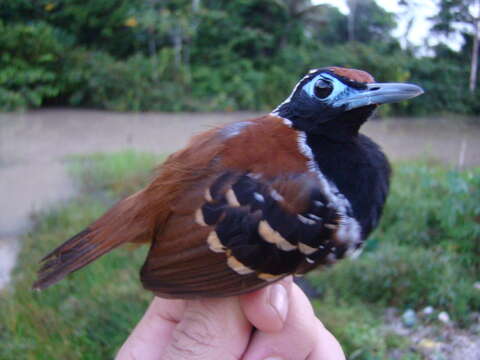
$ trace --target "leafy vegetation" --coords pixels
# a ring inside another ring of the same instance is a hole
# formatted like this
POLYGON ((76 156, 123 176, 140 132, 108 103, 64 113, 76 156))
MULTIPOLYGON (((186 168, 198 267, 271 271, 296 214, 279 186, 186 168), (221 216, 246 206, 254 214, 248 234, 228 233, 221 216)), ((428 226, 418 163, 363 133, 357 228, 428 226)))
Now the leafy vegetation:
POLYGON ((461 172, 453 170, 445 170, 442 166, 422 163, 397 167, 394 176, 392 190, 381 226, 375 234, 374 238, 388 239, 388 242, 420 248, 424 248, 440 254, 452 254, 475 275, 480 271, 480 168, 473 169, 461 172))
POLYGON ((476 0, 440 0, 438 4, 439 10, 437 14, 432 18, 435 24, 433 28, 434 32, 449 36, 453 33, 459 32, 468 37, 469 48, 471 47, 470 73, 469 90, 474 93, 477 86, 479 49, 480 41, 480 3, 476 0), (460 27, 462 31, 456 30, 460 27))
MULTIPOLYGON (((466 40, 464 47, 456 53, 443 44, 430 49, 431 56, 417 56, 417 49, 409 45, 404 51, 390 32, 395 26, 395 16, 376 4, 375 0, 350 1, 352 16, 343 15, 336 8, 326 5, 313 5, 310 0, 243 0, 239 1, 187 0, 150 1, 42 0, 38 1, 2 1, 0 8, 0 108, 5 110, 54 104, 93 107, 117 110, 205 111, 218 110, 269 110, 284 99, 300 76, 311 68, 332 65, 356 67, 368 70, 380 81, 409 81, 421 84, 426 90, 425 96, 404 104, 398 104, 383 108, 384 113, 416 115, 448 112, 478 114, 480 104, 480 91, 468 91, 469 67, 472 50, 472 37, 470 33, 462 34, 466 40)), ((455 21, 442 18, 442 24, 455 21)))
POLYGON ((83 192, 91 193, 96 192, 103 193, 115 199, 129 195, 138 190, 142 185, 146 185, 150 177, 153 166, 163 160, 163 156, 158 156, 148 153, 139 152, 131 150, 126 150, 121 152, 110 154, 97 153, 86 155, 70 156, 69 172, 77 182, 83 192))
POLYGON ((467 321, 471 311, 480 306, 480 294, 473 286, 475 279, 469 271, 461 266, 460 258, 448 253, 440 253, 425 249, 408 246, 400 246, 387 243, 373 252, 364 254, 358 261, 345 261, 331 269, 323 271, 312 277, 313 281, 323 293, 331 293, 336 297, 342 299, 357 299, 367 303, 404 308, 413 308, 419 310, 426 306, 432 306, 438 309, 442 309, 454 316, 456 320, 467 321))
MULTIPOLYGON (((338 338, 352 360, 388 359, 392 350, 401 350, 403 360, 419 360, 421 355, 412 352, 410 341, 384 328, 383 317, 386 306, 421 308, 426 305, 447 311, 457 323, 468 324, 469 314, 480 307, 480 292, 472 286, 478 273, 479 215, 479 168, 463 171, 448 170, 440 166, 422 162, 396 164, 392 191, 381 226, 368 241, 364 254, 359 259, 344 261, 329 269, 311 274, 309 278, 321 294, 314 304, 319 316, 338 338)), ((81 197, 48 212, 37 215, 37 224, 25 238, 11 289, 0 295, 0 359, 94 359, 111 357, 143 313, 152 296, 139 285, 138 272, 146 254, 146 247, 131 251, 121 249, 107 255, 84 270, 74 273, 50 289, 40 293, 31 291, 38 260, 47 252, 99 216, 113 201, 134 191, 144 185, 154 164, 163 158, 146 154, 127 151, 110 155, 100 154, 70 158, 69 167, 82 189, 81 197)))
POLYGON ((45 23, 39 22, 32 24, 17 24, 7 25, 0 19, 0 105, 6 110, 11 110, 20 107, 36 107, 42 105, 46 99, 58 96, 62 90, 62 85, 60 79, 60 74, 57 69, 61 63, 61 55, 66 48, 57 37, 59 31, 45 23))

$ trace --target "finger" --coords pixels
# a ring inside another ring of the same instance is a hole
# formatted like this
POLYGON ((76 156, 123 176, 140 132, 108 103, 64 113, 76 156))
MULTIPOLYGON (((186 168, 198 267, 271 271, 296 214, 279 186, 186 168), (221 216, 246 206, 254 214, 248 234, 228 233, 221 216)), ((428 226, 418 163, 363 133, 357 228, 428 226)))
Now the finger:
MULTIPOLYGON (((283 328, 280 332, 270 333, 259 331, 254 334, 247 351, 242 360, 263 360, 271 358, 275 359, 294 360, 305 360, 314 350, 322 329, 318 320, 308 299, 297 285, 292 284, 290 295, 288 315, 283 328)), ((326 357, 322 360, 330 360, 330 358, 326 357)))
POLYGON ((288 277, 267 287, 257 291, 240 296, 240 303, 244 313, 250 323, 258 329, 267 332, 276 332, 282 329, 287 316, 289 306, 288 303, 289 295, 292 283, 292 277, 288 277))
POLYGON ((135 359, 156 360, 160 359, 166 347, 171 341, 172 337, 172 333, 176 325, 181 318, 185 309, 185 301, 179 300, 169 300, 156 297, 152 302, 144 315, 117 354, 115 360, 131 360, 135 359))
POLYGON ((164 353, 163 360, 208 360, 215 359, 236 360, 240 359, 248 344, 252 328, 242 311, 237 297, 229 298, 188 301, 182 320, 176 325, 172 335, 171 342, 164 353))
POLYGON ((314 348, 310 355, 308 356, 307 360, 345 360, 346 358, 342 349, 340 345, 334 336, 318 321, 319 325, 318 324, 319 330, 317 340, 314 348))

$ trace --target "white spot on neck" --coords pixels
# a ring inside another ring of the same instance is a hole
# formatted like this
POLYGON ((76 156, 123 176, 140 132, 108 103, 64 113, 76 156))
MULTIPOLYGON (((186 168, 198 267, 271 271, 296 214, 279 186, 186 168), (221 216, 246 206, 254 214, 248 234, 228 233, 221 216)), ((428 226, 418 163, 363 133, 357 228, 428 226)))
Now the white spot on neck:
POLYGON ((293 126, 293 122, 290 120, 286 118, 281 117, 278 115, 276 115, 276 116, 281 118, 283 122, 286 126, 291 127, 293 126))

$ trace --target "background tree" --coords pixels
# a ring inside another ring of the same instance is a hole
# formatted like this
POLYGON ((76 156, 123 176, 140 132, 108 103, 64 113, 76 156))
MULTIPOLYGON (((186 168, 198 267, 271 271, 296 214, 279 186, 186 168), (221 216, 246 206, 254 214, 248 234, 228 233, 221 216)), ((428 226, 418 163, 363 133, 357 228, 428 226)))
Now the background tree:
POLYGON ((402 18, 406 19, 406 24, 405 29, 401 37, 401 41, 403 46, 407 49, 411 49, 412 45, 409 39, 411 31, 416 21, 416 15, 417 7, 421 4, 415 0, 399 0, 398 3, 402 10, 401 12, 397 14, 397 18, 402 18))
POLYGON ((341 13, 338 8, 328 5, 324 5, 317 11, 318 20, 315 28, 312 28, 312 32, 317 40, 323 44, 330 45, 336 45, 345 43, 349 41, 348 22, 349 17, 341 13))
POLYGON ((447 35, 451 35, 452 33, 465 32, 472 34, 473 40, 471 59, 469 87, 470 91, 474 92, 476 88, 478 67, 479 46, 480 36, 480 0, 439 0, 439 12, 432 18, 435 22, 433 30, 438 33, 447 35))
MULTIPOLYGON (((345 16, 337 8, 307 0, 247 0, 229 1, 207 0, 17 0, 0 0, 0 109, 37 107, 50 105, 94 107, 118 110, 205 111, 222 110, 269 110, 282 100, 301 75, 311 68, 332 65, 363 68, 375 75, 379 81, 410 81, 420 83, 427 91, 421 100, 382 107, 383 114, 389 111, 399 114, 416 115, 446 111, 473 114, 480 112, 480 92, 469 93, 462 90, 468 87, 468 64, 465 59, 478 53, 478 40, 471 28, 477 13, 474 6, 479 0, 443 0, 435 31, 456 31, 462 33, 466 41, 459 51, 448 51, 443 47, 429 48, 431 56, 417 57, 411 49, 403 50, 392 32, 396 25, 396 17, 372 0, 349 0, 350 14, 345 16)), ((400 0, 400 4, 415 5, 420 0, 400 0)), ((471 87, 475 84, 475 71, 470 71, 471 87)), ((476 70, 475 55, 469 67, 476 70)))
POLYGON ((348 0, 347 4, 349 8, 348 23, 348 37, 349 41, 357 41, 365 43, 376 42, 390 42, 393 38, 390 32, 395 28, 396 24, 394 15, 378 5, 375 0, 348 0))
POLYGON ((356 11, 359 1, 357 0, 347 0, 347 5, 349 9, 348 22, 348 40, 352 43, 355 39, 355 29, 356 15, 356 11))

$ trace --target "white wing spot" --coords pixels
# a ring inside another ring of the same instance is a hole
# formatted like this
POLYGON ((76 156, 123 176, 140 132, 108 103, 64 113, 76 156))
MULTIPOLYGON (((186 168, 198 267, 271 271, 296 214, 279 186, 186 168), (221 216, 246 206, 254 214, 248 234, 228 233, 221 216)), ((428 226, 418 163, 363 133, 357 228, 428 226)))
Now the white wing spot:
POLYGON ((204 220, 203 213, 201 208, 199 208, 195 213, 195 219, 196 223, 202 226, 208 226, 205 222, 204 220))
POLYGON ((278 201, 282 201, 284 200, 283 196, 280 195, 276 190, 272 189, 270 194, 274 200, 278 201))
POLYGON ((306 215, 306 216, 316 221, 318 221, 322 219, 322 218, 313 214, 309 213, 307 214, 306 215))
POLYGON ((263 195, 257 192, 253 192, 255 193, 253 194, 255 199, 260 202, 264 202, 265 200, 263 195))
POLYGON ((300 242, 298 244, 298 248, 300 252, 307 255, 311 255, 313 253, 317 251, 318 250, 310 246, 300 242))
POLYGON ((275 275, 266 273, 260 273, 257 275, 258 277, 259 278, 269 282, 274 281, 281 278, 281 277, 286 276, 283 274, 279 275, 275 275))
POLYGON ((206 201, 211 202, 213 201, 213 199, 211 195, 210 190, 208 187, 205 191, 204 197, 206 201))
POLYGON ((255 271, 246 266, 235 258, 234 256, 229 256, 227 259, 227 263, 230 268, 236 272, 241 275, 244 275, 249 274, 254 272, 255 271))
POLYGON ((300 221, 305 224, 310 225, 314 225, 316 222, 313 220, 303 216, 299 214, 297 216, 300 221))
POLYGON ((207 243, 209 244, 209 248, 214 252, 220 253, 225 252, 225 248, 221 243, 215 231, 212 231, 209 235, 207 239, 207 243))
POLYGON ((280 249, 286 251, 291 251, 297 249, 297 247, 291 244, 269 225, 267 221, 263 220, 259 222, 258 232, 264 240, 270 243, 274 244, 280 249))
POLYGON ((229 205, 233 206, 234 207, 239 207, 241 206, 233 190, 231 189, 229 189, 226 193, 225 195, 229 205))

